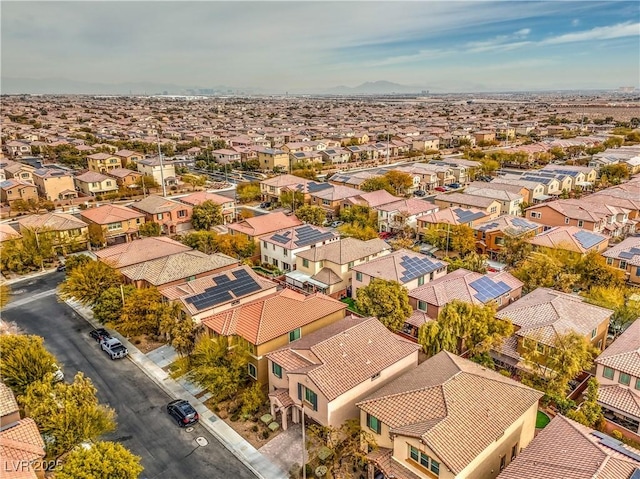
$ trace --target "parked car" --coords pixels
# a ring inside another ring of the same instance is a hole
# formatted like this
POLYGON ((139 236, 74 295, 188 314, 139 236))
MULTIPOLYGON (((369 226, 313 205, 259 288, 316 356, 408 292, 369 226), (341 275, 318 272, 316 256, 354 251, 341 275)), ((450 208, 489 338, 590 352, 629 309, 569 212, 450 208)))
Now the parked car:
POLYGON ((128 355, 128 351, 126 347, 116 338, 109 338, 101 341, 101 348, 110 356, 112 360, 123 358, 128 355))
POLYGON ((379 233, 379 238, 384 240, 388 239, 392 237, 392 233, 390 232, 383 232, 379 233))
POLYGON ((58 272, 62 272, 66 271, 66 265, 63 263, 56 268, 57 273, 58 272))
POLYGON ((179 426, 184 427, 198 423, 199 417, 197 412, 189 402, 185 400, 179 399, 171 402, 167 405, 167 411, 176 421, 179 426))
POLYGON ((345 223, 341 221, 335 221, 331 223, 331 227, 335 228, 340 226, 345 223))
POLYGON ((259 208, 265 209, 270 207, 271 205, 271 203, 269 202, 262 202, 261 204, 260 202, 259 208))
POLYGON ((110 339, 112 337, 111 336, 107 330, 103 328, 102 328, 91 330, 89 334, 91 338, 92 338, 98 342, 100 342, 106 339, 110 339))
POLYGON ((439 186, 434 188, 436 192, 437 191, 442 192, 446 192, 447 190, 447 188, 442 186, 439 186))
POLYGON ((451 188, 456 189, 461 187, 462 186, 458 183, 453 183, 448 186, 451 188))
POLYGON ((426 192, 423 190, 416 190, 414 193, 415 196, 422 197, 426 195, 426 192))

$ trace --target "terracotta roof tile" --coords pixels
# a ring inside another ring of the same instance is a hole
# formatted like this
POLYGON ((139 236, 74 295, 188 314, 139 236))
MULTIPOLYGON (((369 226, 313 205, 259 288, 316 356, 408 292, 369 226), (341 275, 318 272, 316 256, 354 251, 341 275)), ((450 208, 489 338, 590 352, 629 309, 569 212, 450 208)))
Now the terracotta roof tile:
POLYGON ((348 238, 343 238, 339 241, 330 243, 325 245, 297 253, 297 257, 316 262, 323 260, 342 265, 373 255, 386 251, 390 251, 391 247, 385 242, 379 238, 375 238, 367 241, 363 241, 350 237, 348 238))
POLYGON ((640 321, 636 320, 606 349, 596 358, 595 362, 619 371, 621 371, 636 377, 640 377, 640 321))
POLYGON ((121 268, 164 257, 183 252, 194 251, 186 245, 165 237, 150 237, 140 239, 106 248, 95 252, 97 258, 115 268, 121 268))
POLYGON ((4 416, 19 411, 18 405, 14 395, 10 388, 0 381, 0 416, 4 416))
POLYGON ((138 218, 144 218, 144 214, 123 206, 111 204, 107 204, 94 208, 87 209, 80 212, 80 215, 90 221, 101 225, 105 225, 116 222, 125 221, 138 218))
POLYGON ((20 218, 17 223, 27 228, 36 229, 45 228, 54 231, 62 231, 76 229, 87 228, 88 224, 83 221, 70 214, 52 212, 40 215, 32 215, 20 218))
POLYGON ((302 222, 294 216, 288 216, 281 212, 277 212, 245 219, 237 223, 227 225, 228 229, 254 237, 260 236, 290 227, 302 225, 302 222))

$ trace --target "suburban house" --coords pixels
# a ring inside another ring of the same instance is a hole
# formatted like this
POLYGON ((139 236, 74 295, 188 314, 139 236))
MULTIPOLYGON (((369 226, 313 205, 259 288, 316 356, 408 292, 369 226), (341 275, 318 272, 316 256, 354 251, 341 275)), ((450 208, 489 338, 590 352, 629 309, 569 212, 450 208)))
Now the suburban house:
POLYGON ((222 210, 223 222, 225 225, 234 221, 235 217, 236 208, 235 199, 205 191, 199 191, 176 199, 181 202, 191 206, 196 206, 206 201, 210 201, 220 206, 222 210))
POLYGON ((114 192, 118 190, 118 185, 115 179, 106 175, 92 171, 88 171, 75 177, 74 178, 74 182, 77 189, 87 196, 91 196, 100 195, 111 192, 114 192))
POLYGON ((286 152, 278 149, 266 148, 257 149, 257 160, 259 161, 260 169, 272 171, 275 169, 280 169, 284 171, 290 171, 290 161, 289 154, 286 152))
MULTIPOLYGON (((127 169, 128 168, 116 168, 106 172, 107 175, 115 179, 117 184, 119 188, 134 188, 139 186, 143 186, 143 176, 140 172, 127 169)), ((145 190, 149 190, 148 189, 145 184, 145 190)))
POLYGON ((101 173, 105 173, 110 170, 123 167, 122 160, 120 157, 113 155, 105 153, 95 153, 87 156, 87 162, 89 170, 94 172, 101 173))
POLYGON ((428 229, 435 228, 440 228, 444 225, 466 225, 472 227, 487 218, 487 214, 481 210, 472 208, 468 209, 457 207, 440 209, 432 213, 421 215, 417 217, 417 236, 422 241, 428 229))
POLYGON ((348 208, 355 205, 364 206, 374 209, 376 209, 384 205, 397 202, 397 201, 402 200, 385 190, 376 190, 378 191, 362 192, 355 196, 350 197, 345 200, 342 205, 342 209, 348 208))
POLYGON ((596 378, 599 384, 598 401, 606 418, 611 422, 636 434, 640 434, 640 321, 636 320, 604 351, 595 359, 596 369, 596 378))
POLYGON ((221 253, 216 253, 208 255, 197 250, 189 250, 168 255, 120 268, 120 272, 124 278, 124 282, 133 285, 137 288, 154 287, 163 288, 178 284, 182 284, 237 266, 239 261, 221 253))
POLYGON ((241 161, 241 154, 237 151, 229 149, 216 149, 211 152, 212 157, 217 163, 225 165, 228 164, 241 161))
POLYGON ((417 217, 434 213, 438 211, 439 207, 420 199, 411 198, 409 199, 404 199, 394 202, 381 205, 377 207, 378 215, 378 227, 380 232, 397 232, 409 229, 415 232, 418 227, 417 217))
POLYGON ((360 190, 351 187, 331 185, 330 187, 321 189, 310 193, 310 204, 324 209, 330 218, 339 214, 342 205, 345 201, 347 199, 361 194, 360 190))
POLYGON ((9 241, 13 241, 18 240, 23 237, 18 231, 8 224, 4 223, 0 223, 0 244, 9 241))
POLYGON ((339 235, 329 230, 319 227, 307 224, 303 224, 260 237, 260 247, 261 261, 274 266, 285 272, 288 272, 296 269, 296 256, 299 252, 318 247, 332 242, 339 241, 339 235))
POLYGON ((477 305, 483 305, 494 304, 498 310, 519 299, 522 295, 523 283, 506 271, 483 274, 460 268, 454 271, 423 285, 417 287, 409 291, 409 301, 415 313, 407 319, 403 327, 403 333, 413 339, 418 339, 418 329, 426 322, 437 319, 443 308, 451 301, 458 300, 477 305))
POLYGON ((22 141, 12 140, 7 142, 3 145, 8 154, 12 157, 20 157, 26 155, 31 155, 32 151, 31 146, 27 143, 22 141))
POLYGON ((31 200, 36 202, 38 199, 38 194, 37 187, 30 183, 12 179, 7 179, 0 182, 0 202, 7 204, 11 207, 17 200, 27 201, 31 200))
POLYGON ((532 206, 526 209, 526 217, 548 226, 573 226, 591 231, 601 232, 606 222, 606 215, 593 211, 589 204, 581 201, 577 202, 572 202, 568 200, 558 200, 550 202, 544 203, 532 206))
POLYGON ((337 298, 351 295, 352 274, 351 270, 355 265, 363 263, 377 257, 386 255, 391 252, 391 247, 381 239, 375 238, 367 241, 363 241, 353 238, 346 238, 297 253, 295 270, 286 274, 286 283, 309 292, 318 291, 337 298))
MULTIPOLYGON (((493 358, 501 366, 509 369, 518 368, 528 368, 522 360, 522 354, 528 350, 536 350, 544 356, 552 355, 556 338, 571 332, 578 333, 600 351, 604 348, 610 320, 613 311, 588 303, 580 296, 540 287, 496 313, 496 317, 510 320, 515 328, 515 334, 505 340, 500 350, 491 352, 493 358)), ((540 364, 544 366, 544 360, 540 364)))
POLYGON ((486 183, 487 187, 506 189, 513 192, 513 188, 519 188, 517 192, 523 196, 525 202, 531 205, 546 201, 552 197, 545 195, 545 188, 543 184, 536 181, 528 180, 524 180, 517 178, 510 178, 496 177, 491 182, 486 183))
POLYGON ((279 414, 283 429, 287 429, 289 422, 299 423, 302 409, 305 415, 320 425, 339 427, 347 420, 359 418, 359 410, 355 403, 405 372, 417 367, 419 346, 404 340, 391 332, 375 317, 361 318, 347 317, 294 341, 267 355, 269 376, 269 396, 272 417, 277 418, 279 414))
POLYGON ((543 394, 466 359, 442 351, 389 383, 359 402, 361 427, 373 436, 379 448, 368 454, 370 466, 388 478, 424 479, 441 478, 454 479, 473 478, 492 479, 533 440, 539 399, 543 394))
POLYGON ((55 168, 44 168, 33 171, 33 182, 37 189, 40 196, 50 201, 63 200, 67 200, 77 198, 78 194, 75 188, 73 175, 67 171, 55 168))
POLYGON ((134 165, 140 160, 144 159, 144 154, 133 151, 124 149, 115 152, 113 156, 120 158, 122 166, 126 168, 130 165, 134 165))
POLYGON ((468 186, 464 191, 465 194, 483 197, 497 200, 500 204, 500 214, 504 214, 514 216, 521 216, 521 206, 524 201, 522 194, 514 193, 503 189, 499 189, 484 187, 468 186))
POLYGON ((435 196, 434 200, 436 205, 441 208, 452 207, 460 207, 470 209, 476 209, 481 211, 487 215, 491 219, 498 217, 500 215, 501 207, 501 203, 497 200, 491 198, 454 192, 455 193, 441 194, 435 196))
POLYGON ((139 236, 139 228, 145 221, 143 214, 127 207, 113 204, 106 204, 98 207, 86 209, 79 212, 82 219, 89 224, 89 232, 91 235, 91 225, 97 225, 101 229, 104 242, 109 245, 123 243, 131 241, 139 236))
POLYGON ((515 216, 507 215, 502 215, 497 218, 477 223, 473 227, 476 237, 476 249, 478 253, 488 255, 495 260, 505 244, 505 238, 515 238, 542 233, 544 226, 530 220, 515 216))
POLYGON ((260 181, 261 199, 264 201, 278 203, 281 193, 286 189, 292 191, 307 191, 306 185, 311 182, 309 180, 289 174, 283 174, 260 181))
POLYGON ((33 184, 33 174, 36 168, 28 164, 19 162, 10 162, 4 169, 5 175, 7 179, 12 179, 24 182, 33 184))
MULTIPOLYGON (((203 319, 212 315, 258 299, 276 293, 278 284, 258 275, 247 265, 238 265, 238 261, 234 259, 234 263, 217 269, 215 273, 196 274, 177 284, 163 286, 160 291, 162 295, 170 301, 179 301, 183 310, 194 323, 200 324, 203 319)), ((206 262, 211 265, 224 262, 223 254, 216 258, 212 258, 206 262)), ((190 272, 205 269, 194 262, 190 272)), ((226 257, 229 261, 233 258, 226 257)))
POLYGON ((164 182, 164 186, 176 185, 177 183, 175 168, 174 164, 167 161, 163 161, 158 157, 153 157, 140 160, 136 163, 137 170, 144 175, 153 177, 157 184, 162 186, 164 182))
POLYGON ((161 228, 161 234, 178 234, 191 229, 191 217, 194 209, 189 205, 172 199, 154 195, 150 195, 145 198, 131 204, 131 208, 144 214, 145 216, 145 222, 153 222, 158 224, 161 228))
POLYGON ((366 286, 374 279, 379 279, 398 282, 410 290, 441 277, 447 274, 447 263, 429 257, 423 254, 404 249, 400 249, 387 255, 353 266, 352 270, 351 297, 356 299, 358 289, 366 286))
POLYGON ((314 294, 307 296, 289 289, 285 289, 273 294, 212 315, 202 320, 207 332, 214 337, 223 336, 235 339, 236 343, 247 347, 250 355, 248 370, 250 376, 263 384, 268 384, 268 375, 267 354, 345 317, 346 304, 322 294, 314 294))
POLYGON ((640 469, 640 451, 633 448, 598 431, 588 428, 559 414, 546 426, 520 454, 499 474, 498 479, 544 479, 548 478, 585 479, 635 479, 640 469))
POLYGON ((3 479, 44 479, 45 471, 42 466, 45 456, 45 443, 34 420, 28 417, 21 418, 20 409, 11 389, 0 381, 0 467, 3 479))
POLYGON ((193 251, 191 248, 181 243, 166 237, 147 237, 102 249, 94 252, 98 260, 103 262, 116 269, 121 269, 130 266, 146 262, 180 253, 193 251))
POLYGON ((268 214, 244 219, 238 222, 227 225, 230 234, 244 236, 250 241, 254 241, 258 247, 259 245, 260 237, 280 230, 302 225, 303 223, 294 216, 288 216, 281 212, 276 212, 268 214))
POLYGON ((64 213, 49 212, 41 215, 32 215, 19 218, 18 222, 21 233, 27 230, 32 231, 37 235, 44 235, 51 240, 52 245, 56 248, 64 252, 71 252, 81 249, 86 246, 88 239, 88 225, 83 221, 70 214, 64 213))
POLYGON ((352 154, 348 151, 341 148, 333 148, 328 148, 324 150, 320 151, 320 153, 325 163, 333 163, 331 164, 344 163, 349 162, 352 154))
POLYGON ((526 240, 533 245, 535 250, 556 249, 565 250, 583 255, 592 251, 603 252, 607 247, 609 243, 609 237, 602 234, 586 230, 573 226, 558 226, 544 231, 533 237, 526 240))
POLYGON ((630 237, 615 245, 601 254, 605 257, 608 265, 624 270, 627 275, 627 281, 635 285, 640 285, 640 237, 630 237))

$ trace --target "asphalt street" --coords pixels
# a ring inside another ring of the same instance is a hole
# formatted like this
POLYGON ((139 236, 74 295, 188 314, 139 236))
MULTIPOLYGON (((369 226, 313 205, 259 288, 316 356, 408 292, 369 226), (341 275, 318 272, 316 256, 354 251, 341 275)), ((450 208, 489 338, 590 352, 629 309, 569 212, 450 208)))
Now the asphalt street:
POLYGON ((87 322, 53 294, 56 287, 64 278, 64 273, 53 273, 41 277, 12 285, 12 300, 2 314, 2 320, 15 322, 27 333, 39 335, 45 338, 45 345, 57 358, 69 382, 79 370, 90 377, 97 389, 100 402, 108 405, 116 410, 118 427, 115 432, 105 436, 105 440, 119 441, 133 452, 141 457, 144 468, 141 478, 151 479, 246 478, 256 479, 254 475, 230 452, 199 424, 190 432, 178 427, 166 412, 165 406, 172 399, 128 359, 112 361, 87 334, 92 328, 87 322), (198 446, 197 437, 204 437, 209 443, 205 446, 198 446))

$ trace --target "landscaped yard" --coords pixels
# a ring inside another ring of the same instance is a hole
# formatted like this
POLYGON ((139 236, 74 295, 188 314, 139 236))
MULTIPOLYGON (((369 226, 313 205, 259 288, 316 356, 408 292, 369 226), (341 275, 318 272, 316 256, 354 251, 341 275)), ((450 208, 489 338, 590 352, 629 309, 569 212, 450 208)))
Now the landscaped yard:
POLYGON ((541 411, 537 412, 536 424, 536 428, 539 429, 543 428, 550 422, 550 418, 546 414, 541 411))
POLYGON ((355 300, 347 297, 348 298, 343 298, 341 301, 348 305, 348 310, 349 310, 358 314, 361 314, 358 310, 355 303, 355 300))

